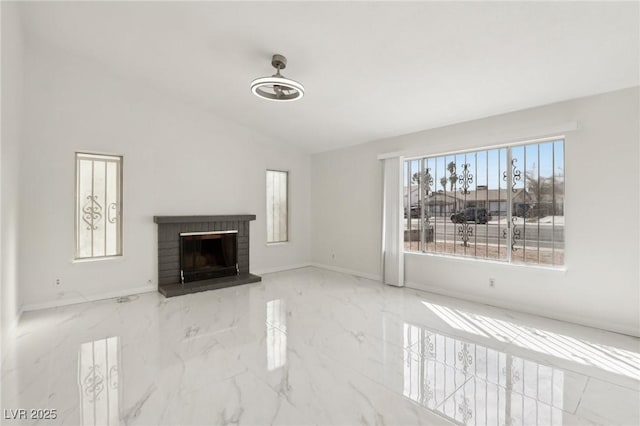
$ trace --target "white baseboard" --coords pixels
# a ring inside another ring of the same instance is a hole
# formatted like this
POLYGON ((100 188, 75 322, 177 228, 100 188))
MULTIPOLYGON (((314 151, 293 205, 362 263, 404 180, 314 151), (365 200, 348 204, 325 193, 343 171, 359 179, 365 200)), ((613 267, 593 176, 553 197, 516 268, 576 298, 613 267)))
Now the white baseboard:
POLYGON ((16 315, 14 326, 17 327, 22 316, 25 311, 24 306, 25 305, 20 305, 20 306, 16 315))
POLYGON ((334 271, 365 278, 376 281, 381 281, 381 276, 374 274, 367 273, 335 266, 318 263, 313 262, 309 265, 316 267, 329 270, 334 271))
POLYGON ((21 309, 21 313, 24 312, 51 308, 64 306, 81 303, 121 297, 130 295, 157 291, 157 286, 152 285, 120 290, 112 292, 102 293, 72 298, 59 299, 45 302, 23 305, 21 309))
POLYGON ((284 271, 289 270, 297 269, 307 267, 311 265, 311 263, 302 263, 299 264, 269 268, 265 268, 252 271, 250 273, 257 275, 261 275, 284 271))
POLYGON ((17 313, 16 313, 14 318, 9 320, 9 324, 7 326, 7 330, 10 331, 15 331, 17 328, 23 313, 24 313, 24 308, 22 304, 18 309, 17 313))
POLYGON ((607 331, 623 334, 635 337, 640 337, 640 330, 630 326, 622 324, 617 324, 595 320, 591 318, 574 316, 554 311, 547 310, 507 301, 503 301, 467 293, 463 293, 426 284, 420 284, 413 282, 406 282, 405 286, 412 289, 454 298, 483 304, 500 308, 551 319, 572 323, 577 325, 601 329, 607 331))

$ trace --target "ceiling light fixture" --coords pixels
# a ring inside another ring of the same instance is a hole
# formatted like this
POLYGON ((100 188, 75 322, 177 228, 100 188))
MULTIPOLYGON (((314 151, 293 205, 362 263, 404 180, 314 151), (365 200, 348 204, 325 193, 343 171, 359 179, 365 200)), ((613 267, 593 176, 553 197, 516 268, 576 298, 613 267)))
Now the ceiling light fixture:
POLYGON ((272 58, 272 66, 278 71, 273 76, 257 78, 251 82, 251 90, 255 95, 264 99, 275 101, 293 101, 301 99, 304 95, 304 86, 300 83, 285 77, 280 74, 281 70, 286 68, 287 60, 283 55, 275 54, 272 58))

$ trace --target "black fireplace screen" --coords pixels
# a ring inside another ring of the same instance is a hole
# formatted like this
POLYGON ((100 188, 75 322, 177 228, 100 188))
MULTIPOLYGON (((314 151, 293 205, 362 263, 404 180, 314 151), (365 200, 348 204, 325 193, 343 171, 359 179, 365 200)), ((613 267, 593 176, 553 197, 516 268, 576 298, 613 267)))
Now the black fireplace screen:
POLYGON ((181 282, 189 282, 234 275, 237 275, 237 231, 224 231, 219 232, 192 234, 180 234, 180 248, 181 282))

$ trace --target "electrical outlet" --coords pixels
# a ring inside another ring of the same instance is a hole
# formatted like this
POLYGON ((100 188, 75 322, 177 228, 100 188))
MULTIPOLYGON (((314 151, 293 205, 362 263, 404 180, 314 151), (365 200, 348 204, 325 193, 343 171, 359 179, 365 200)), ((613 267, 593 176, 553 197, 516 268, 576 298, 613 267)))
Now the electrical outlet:
POLYGON ((331 257, 334 261, 335 259, 335 253, 332 253, 331 257))
POLYGON ((60 278, 56 278, 55 281, 55 286, 57 287, 61 285, 61 280, 60 278))
POLYGON ((489 278, 489 286, 491 287, 495 287, 495 278, 489 278))

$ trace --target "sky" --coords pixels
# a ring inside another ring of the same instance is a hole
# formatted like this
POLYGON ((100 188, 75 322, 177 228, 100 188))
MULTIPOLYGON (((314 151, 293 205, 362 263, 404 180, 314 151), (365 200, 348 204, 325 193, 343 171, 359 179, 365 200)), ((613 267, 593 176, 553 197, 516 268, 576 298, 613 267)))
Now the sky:
MULTIPOLYGON (((456 171, 459 176, 462 172, 462 164, 468 164, 468 172, 474 177, 468 190, 474 190, 477 185, 488 185, 489 189, 506 189, 507 183, 502 179, 507 163, 507 148, 496 149, 475 151, 466 153, 425 158, 425 167, 430 169, 433 180, 433 191, 443 190, 440 180, 443 176, 450 176, 446 166, 452 161, 456 163, 456 171)), ((527 172, 532 172, 534 176, 552 177, 554 169, 556 176, 564 175, 564 140, 558 140, 545 142, 511 147, 513 160, 514 158, 517 169, 521 171, 522 179, 516 182, 515 188, 524 188, 525 163, 527 172)), ((419 171, 421 160, 404 161, 404 176, 408 176, 408 170, 411 166, 410 176, 419 171)), ((456 183, 456 188, 460 189, 460 183, 456 183)), ((450 189, 448 184, 446 190, 450 189)))

